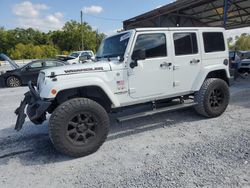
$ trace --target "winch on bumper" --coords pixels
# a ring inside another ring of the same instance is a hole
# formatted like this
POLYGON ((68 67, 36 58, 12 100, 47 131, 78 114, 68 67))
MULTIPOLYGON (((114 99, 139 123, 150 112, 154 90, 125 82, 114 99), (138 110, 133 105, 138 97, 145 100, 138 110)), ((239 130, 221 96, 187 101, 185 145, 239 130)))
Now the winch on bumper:
POLYGON ((29 91, 24 94, 25 96, 23 100, 21 102, 20 106, 15 110, 15 114, 18 116, 17 119, 15 127, 15 130, 19 131, 20 130, 21 130, 23 125, 25 121, 26 116, 28 115, 28 116, 30 120, 31 121, 36 124, 40 124, 44 121, 46 120, 46 112, 49 107, 51 104, 51 102, 49 101, 44 101, 39 95, 34 86, 31 82, 28 83, 29 91), (25 109, 27 105, 26 113, 25 114, 25 109))

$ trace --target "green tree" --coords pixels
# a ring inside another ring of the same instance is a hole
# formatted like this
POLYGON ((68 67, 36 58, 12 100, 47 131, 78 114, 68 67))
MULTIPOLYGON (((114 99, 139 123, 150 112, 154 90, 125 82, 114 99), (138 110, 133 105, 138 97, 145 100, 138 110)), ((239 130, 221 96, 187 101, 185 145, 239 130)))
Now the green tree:
POLYGON ((245 33, 244 33, 239 37, 237 37, 237 39, 235 43, 235 48, 238 50, 250 50, 250 35, 245 33))
POLYGON ((17 59, 28 58, 42 58, 53 57, 59 53, 66 54, 72 51, 82 50, 82 33, 83 35, 83 46, 85 50, 93 50, 95 53, 101 42, 105 36, 103 33, 98 33, 98 31, 94 31, 90 25, 86 22, 82 25, 76 21, 70 20, 72 21, 66 22, 62 30, 52 31, 46 33, 30 28, 26 29, 18 28, 7 30, 0 26, 0 53, 5 53, 13 58, 17 59))
POLYGON ((89 26, 86 22, 82 25, 79 23, 75 21, 71 20, 71 21, 65 23, 64 28, 63 26, 62 31, 57 31, 51 32, 49 33, 51 40, 55 46, 56 45, 61 51, 69 51, 82 50, 82 32, 83 34, 83 48, 86 50, 92 50, 95 52, 99 46, 101 41, 105 36, 104 34, 100 34, 96 31, 93 31, 93 30, 90 25, 89 26))
POLYGON ((2 27, 0 27, 0 54, 2 51, 2 53, 6 52, 8 48, 7 49, 8 42, 7 35, 7 31, 4 31, 6 30, 2 27))
POLYGON ((23 44, 19 43, 13 48, 8 51, 8 55, 9 54, 11 58, 16 59, 35 59, 46 58, 50 58, 54 57, 58 54, 58 50, 54 47, 50 45, 43 45, 23 44))
POLYGON ((96 31, 96 51, 97 51, 102 41, 106 36, 104 33, 98 33, 98 31, 96 31))
POLYGON ((24 44, 18 43, 20 44, 17 44, 13 49, 12 47, 9 51, 8 49, 8 54, 9 54, 11 58, 16 59, 24 59, 25 57, 25 48, 26 48, 24 44))
POLYGON ((57 51, 59 50, 54 47, 50 45, 44 45, 40 46, 40 47, 42 51, 42 58, 54 58, 59 52, 57 51))

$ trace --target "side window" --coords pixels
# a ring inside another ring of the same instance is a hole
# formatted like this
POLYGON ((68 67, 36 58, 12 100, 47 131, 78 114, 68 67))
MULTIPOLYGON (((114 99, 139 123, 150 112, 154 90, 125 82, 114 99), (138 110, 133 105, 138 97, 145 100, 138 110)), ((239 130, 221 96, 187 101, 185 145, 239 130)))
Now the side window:
POLYGON ((44 63, 45 62, 42 62, 38 61, 40 62, 35 62, 30 65, 30 67, 34 69, 37 68, 42 68, 44 63))
POLYGON ((56 62, 54 61, 46 61, 46 67, 52 67, 56 66, 56 62))
POLYGON ((225 51, 225 46, 223 34, 222 32, 205 32, 203 33, 203 37, 205 52, 207 53, 212 52, 225 51))
POLYGON ((198 52, 197 40, 196 33, 174 33, 173 38, 174 38, 175 54, 176 56, 181 55, 197 54, 198 52))
POLYGON ((56 64, 56 66, 63 66, 64 64, 60 62, 55 62, 56 64))
POLYGON ((144 49, 146 54, 146 58, 164 57, 167 56, 166 39, 166 38, 165 34, 161 33, 157 33, 153 34, 142 34, 138 35, 134 49, 134 51, 144 49))
POLYGON ((84 57, 88 55, 90 55, 86 52, 82 52, 80 56, 80 57, 84 57))

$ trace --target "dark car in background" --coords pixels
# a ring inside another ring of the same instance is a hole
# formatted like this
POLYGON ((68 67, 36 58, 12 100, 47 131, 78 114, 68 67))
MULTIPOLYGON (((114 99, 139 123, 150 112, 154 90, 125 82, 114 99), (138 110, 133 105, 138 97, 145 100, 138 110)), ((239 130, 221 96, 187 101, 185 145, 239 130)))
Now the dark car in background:
POLYGON ((35 60, 21 67, 12 60, 7 56, 4 54, 0 54, 0 59, 3 61, 7 61, 11 66, 13 70, 9 70, 3 73, 4 72, 1 73, 0 78, 5 85, 9 87, 17 87, 23 85, 27 85, 29 80, 36 84, 39 72, 44 69, 46 69, 51 67, 55 67, 67 65, 69 64, 66 62, 55 59, 43 59, 35 60))
POLYGON ((240 51, 239 54, 241 61, 241 63, 239 67, 239 70, 241 73, 248 72, 249 74, 250 70, 250 51, 240 51))

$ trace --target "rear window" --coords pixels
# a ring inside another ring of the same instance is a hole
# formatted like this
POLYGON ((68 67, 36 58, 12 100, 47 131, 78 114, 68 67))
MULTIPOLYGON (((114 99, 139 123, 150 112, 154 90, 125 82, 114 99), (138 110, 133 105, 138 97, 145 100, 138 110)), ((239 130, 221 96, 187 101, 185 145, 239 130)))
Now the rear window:
POLYGON ((52 67, 56 66, 56 62, 54 61, 46 61, 46 67, 52 67))
POLYGON ((38 62, 31 63, 29 66, 29 67, 34 68, 41 68, 44 66, 42 65, 46 63, 44 62, 42 62, 38 61, 38 62))
POLYGON ((203 33, 203 37, 205 52, 207 53, 223 51, 225 51, 225 46, 223 34, 222 32, 205 32, 203 33))

